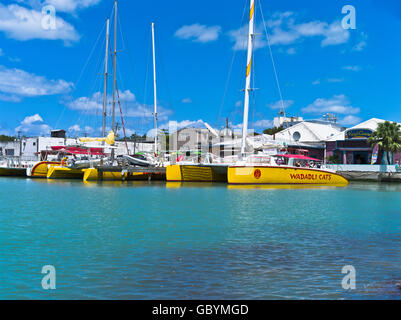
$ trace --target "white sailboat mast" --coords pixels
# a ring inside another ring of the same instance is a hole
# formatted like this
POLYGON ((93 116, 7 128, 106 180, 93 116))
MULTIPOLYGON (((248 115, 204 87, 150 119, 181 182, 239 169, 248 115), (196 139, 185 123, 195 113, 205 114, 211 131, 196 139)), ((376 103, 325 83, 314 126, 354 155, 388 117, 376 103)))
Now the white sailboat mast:
POLYGON ((115 116, 116 96, 116 66, 117 46, 117 0, 115 0, 115 8, 114 29, 114 45, 113 66, 113 100, 112 121, 112 129, 116 134, 115 121, 115 116))
POLYGON ((106 131, 105 133, 106 128, 107 104, 107 84, 108 78, 107 80, 108 74, 108 53, 109 47, 108 49, 109 41, 109 24, 110 20, 108 19, 107 18, 106 27, 106 39, 105 60, 105 65, 104 86, 103 107, 103 114, 102 133, 102 137, 105 137, 106 131))
POLYGON ((250 87, 251 81, 251 71, 253 51, 254 41, 254 22, 255 4, 255 0, 250 0, 250 10, 249 23, 248 46, 247 60, 246 79, 245 96, 243 122, 242 139, 241 154, 245 154, 246 148, 246 142, 248 127, 249 100, 249 97, 251 89, 250 87))
POLYGON ((153 70, 154 90, 154 126, 155 130, 154 149, 155 154, 157 154, 158 149, 157 145, 158 141, 157 122, 157 94, 156 75, 156 66, 155 47, 155 36, 154 25, 153 21, 151 25, 152 27, 152 37, 153 57, 153 70))

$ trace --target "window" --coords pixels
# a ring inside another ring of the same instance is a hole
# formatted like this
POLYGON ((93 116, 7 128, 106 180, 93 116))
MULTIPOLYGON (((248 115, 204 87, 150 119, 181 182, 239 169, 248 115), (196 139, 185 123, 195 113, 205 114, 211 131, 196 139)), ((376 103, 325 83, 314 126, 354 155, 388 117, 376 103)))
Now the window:
POLYGON ((297 131, 293 133, 293 138, 295 141, 299 141, 301 137, 301 134, 297 131))
POLYGON ((8 156, 14 156, 14 149, 5 149, 5 154, 8 156))

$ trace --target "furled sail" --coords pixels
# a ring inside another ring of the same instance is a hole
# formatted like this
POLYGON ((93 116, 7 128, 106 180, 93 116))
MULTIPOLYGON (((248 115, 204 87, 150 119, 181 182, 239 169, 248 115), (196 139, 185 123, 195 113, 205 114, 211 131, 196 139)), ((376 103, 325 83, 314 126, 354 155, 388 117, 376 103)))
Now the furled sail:
POLYGON ((106 138, 80 138, 79 141, 83 143, 90 142, 104 142, 109 145, 114 145, 115 141, 115 136, 113 131, 110 131, 106 138))

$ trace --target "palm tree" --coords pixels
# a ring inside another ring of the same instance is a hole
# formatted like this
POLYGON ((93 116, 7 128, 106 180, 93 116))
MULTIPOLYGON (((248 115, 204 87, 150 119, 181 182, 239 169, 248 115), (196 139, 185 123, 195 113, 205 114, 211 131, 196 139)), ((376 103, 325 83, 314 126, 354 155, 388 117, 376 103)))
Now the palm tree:
POLYGON ((388 164, 390 164, 390 157, 389 152, 396 152, 401 151, 401 125, 394 122, 385 121, 384 123, 379 123, 376 130, 368 140, 368 143, 373 146, 378 144, 381 150, 386 151, 388 164))

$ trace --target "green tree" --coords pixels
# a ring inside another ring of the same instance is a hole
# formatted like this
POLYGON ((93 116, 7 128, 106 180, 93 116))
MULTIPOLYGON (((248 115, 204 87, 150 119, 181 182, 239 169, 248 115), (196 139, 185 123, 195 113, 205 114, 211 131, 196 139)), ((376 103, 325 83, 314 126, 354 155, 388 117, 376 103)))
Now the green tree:
POLYGON ((377 143, 381 150, 386 152, 387 156, 387 161, 390 165, 390 157, 389 152, 396 152, 401 151, 401 126, 395 122, 386 121, 378 124, 378 128, 376 130, 368 140, 368 143, 374 147, 377 143))
POLYGON ((269 135, 273 135, 283 130, 284 129, 281 125, 280 127, 269 128, 264 130, 263 133, 269 135))
POLYGON ((0 142, 10 142, 15 141, 15 138, 10 136, 2 135, 0 135, 0 142))

